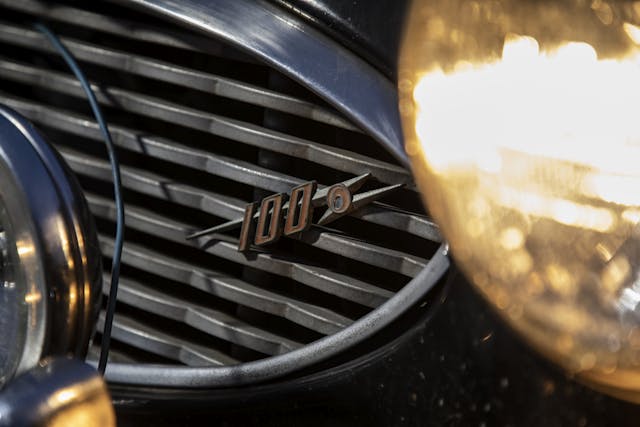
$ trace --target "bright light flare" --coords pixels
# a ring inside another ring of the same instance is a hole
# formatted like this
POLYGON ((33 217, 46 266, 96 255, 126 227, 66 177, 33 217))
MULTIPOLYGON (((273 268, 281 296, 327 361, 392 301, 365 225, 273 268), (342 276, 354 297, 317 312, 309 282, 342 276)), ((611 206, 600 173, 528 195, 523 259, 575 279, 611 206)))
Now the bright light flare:
POLYGON ((429 0, 415 3, 400 65, 400 104, 407 145, 419 186, 461 269, 505 318, 541 351, 573 372, 615 394, 640 401, 640 79, 640 25, 620 21, 621 17, 636 15, 636 8, 604 1, 592 6, 567 1, 549 4, 503 0, 493 2, 429 0))
POLYGON ((482 167, 485 162, 492 171, 498 167, 507 149, 530 155, 586 165, 594 170, 633 174, 637 172, 640 153, 640 121, 637 116, 640 106, 640 52, 621 60, 598 60, 595 49, 586 43, 568 43, 552 52, 540 52, 537 41, 531 37, 510 35, 504 42, 502 61, 473 67, 468 65, 451 73, 437 71, 424 74, 415 86, 413 93, 416 109, 416 133, 435 173, 472 164, 482 167))

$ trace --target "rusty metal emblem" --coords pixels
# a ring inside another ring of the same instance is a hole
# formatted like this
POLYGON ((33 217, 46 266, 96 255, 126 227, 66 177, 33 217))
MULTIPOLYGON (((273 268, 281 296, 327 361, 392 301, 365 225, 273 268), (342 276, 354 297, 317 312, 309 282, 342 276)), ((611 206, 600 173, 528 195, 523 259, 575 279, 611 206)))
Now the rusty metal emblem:
POLYGON ((275 242, 283 236, 293 236, 308 230, 311 226, 315 209, 320 208, 326 209, 315 225, 321 226, 328 224, 402 187, 404 183, 384 187, 354 195, 372 175, 368 173, 334 185, 318 189, 317 183, 313 181, 302 184, 292 189, 289 195, 283 193, 275 194, 265 198, 259 203, 251 203, 247 205, 243 216, 219 225, 189 235, 186 239, 192 239, 241 227, 238 250, 242 252, 249 250, 252 244, 262 246, 275 242))

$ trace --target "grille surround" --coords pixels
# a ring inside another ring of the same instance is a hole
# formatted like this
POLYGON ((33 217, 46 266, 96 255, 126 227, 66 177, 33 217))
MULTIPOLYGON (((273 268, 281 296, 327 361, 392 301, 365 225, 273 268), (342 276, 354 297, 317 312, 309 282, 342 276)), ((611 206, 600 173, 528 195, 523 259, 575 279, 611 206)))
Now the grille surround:
MULTIPOLYGON (((171 279, 230 298, 236 303, 242 291, 245 306, 267 311, 263 301, 270 300, 279 316, 327 336, 304 343, 230 318, 222 311, 192 303, 182 307, 174 297, 124 277, 121 299, 128 306, 144 301, 149 312, 150 303, 167 317, 199 330, 214 331, 211 336, 225 336, 235 344, 272 356, 231 366, 187 367, 131 363, 109 363, 106 377, 116 383, 184 387, 208 387, 248 384, 281 376, 323 360, 358 343, 385 327, 430 290, 449 266, 444 246, 434 251, 431 261, 346 235, 343 230, 314 229, 303 237, 301 243, 323 252, 335 250, 366 265, 384 264, 381 268, 413 279, 396 293, 312 263, 301 263, 262 252, 248 258, 234 250, 235 239, 221 236, 206 250, 226 261, 256 270, 278 269, 275 274, 315 288, 342 293, 337 297, 376 309, 354 321, 326 308, 253 286, 248 279, 206 271, 202 266, 182 266, 187 277, 177 278, 181 261, 147 250, 138 250, 129 240, 125 245, 125 262, 142 269, 135 259, 141 256, 157 268, 169 266, 171 279), (262 302, 246 302, 252 288, 262 302)), ((213 79, 210 73, 170 67, 137 54, 124 56, 110 48, 100 50, 62 38, 81 61, 109 69, 123 67, 127 74, 161 80, 229 98, 247 96, 258 105, 266 103, 265 126, 255 126, 219 115, 188 108, 115 86, 94 85, 101 104, 162 122, 182 119, 179 125, 191 131, 210 133, 258 149, 254 163, 217 153, 207 155, 206 151, 162 137, 142 135, 117 122, 110 125, 117 146, 134 154, 124 162, 123 181, 126 188, 143 195, 230 220, 242 215, 244 200, 198 188, 178 179, 168 182, 165 175, 153 173, 135 163, 136 155, 189 168, 197 168, 227 180, 249 180, 254 198, 272 192, 287 191, 305 180, 279 170, 278 163, 292 156, 337 170, 337 176, 372 171, 382 184, 410 183, 410 174, 403 167, 376 158, 277 131, 282 112, 357 134, 355 126, 328 107, 270 89, 264 90, 226 78, 213 79)), ((121 314, 115 326, 115 340, 141 340, 161 354, 188 364, 230 365, 238 360, 214 348, 155 329, 148 330, 126 314, 121 314)), ((43 103, 2 94, 0 99, 49 129, 95 141, 100 140, 96 125, 86 117, 43 103)), ((401 231, 435 242, 439 241, 437 229, 426 217, 376 203, 351 215, 359 221, 401 231)), ((78 83, 63 73, 4 59, 0 61, 0 78, 81 99, 78 83)), ((188 246, 184 239, 194 226, 132 205, 127 207, 127 226, 135 232, 162 238, 175 244, 188 246)), ((59 149, 73 169, 89 180, 108 181, 108 165, 94 153, 82 152, 63 144, 59 149)), ((58 24, 68 19, 75 6, 50 7, 33 0, 26 0, 17 6, 2 0, 0 6, 16 8, 58 24)), ((0 42, 16 44, 26 49, 47 53, 37 34, 26 28, 0 23, 0 42)), ((105 223, 113 218, 113 202, 92 189, 87 196, 93 211, 105 223)), ((180 43, 158 31, 145 32, 122 24, 132 35, 167 43, 180 43)), ((189 34, 186 50, 204 45, 199 34, 189 34)), ((112 243, 103 229, 101 241, 103 253, 110 253, 112 243)), ((252 9, 274 13, 268 6, 257 2, 252 9)), ((300 34, 329 43, 312 31, 300 34)), ((201 248, 209 242, 203 240, 194 243, 201 248)), ((357 123, 359 110, 350 111, 357 123)), ((329 45, 346 56, 339 46, 329 45)), ((218 8, 230 2, 218 1, 218 8)), ((82 15, 90 22, 91 14, 82 15)))

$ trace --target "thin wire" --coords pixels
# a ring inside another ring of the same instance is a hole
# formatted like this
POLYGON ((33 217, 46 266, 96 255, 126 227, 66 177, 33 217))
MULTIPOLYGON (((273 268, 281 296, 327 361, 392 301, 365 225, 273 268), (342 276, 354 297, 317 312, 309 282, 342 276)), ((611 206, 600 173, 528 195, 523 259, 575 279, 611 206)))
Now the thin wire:
POLYGON ((61 41, 49 28, 39 23, 34 27, 44 35, 60 54, 76 77, 82 85, 104 138, 109 156, 112 171, 116 209, 116 229, 114 250, 112 260, 110 292, 108 298, 104 329, 102 335, 100 357, 98 367, 99 373, 104 374, 109 354, 112 326, 116 303, 120 269, 121 256, 124 237, 124 205, 121 192, 121 185, 120 168, 113 142, 101 110, 94 93, 86 77, 74 58, 61 41))

